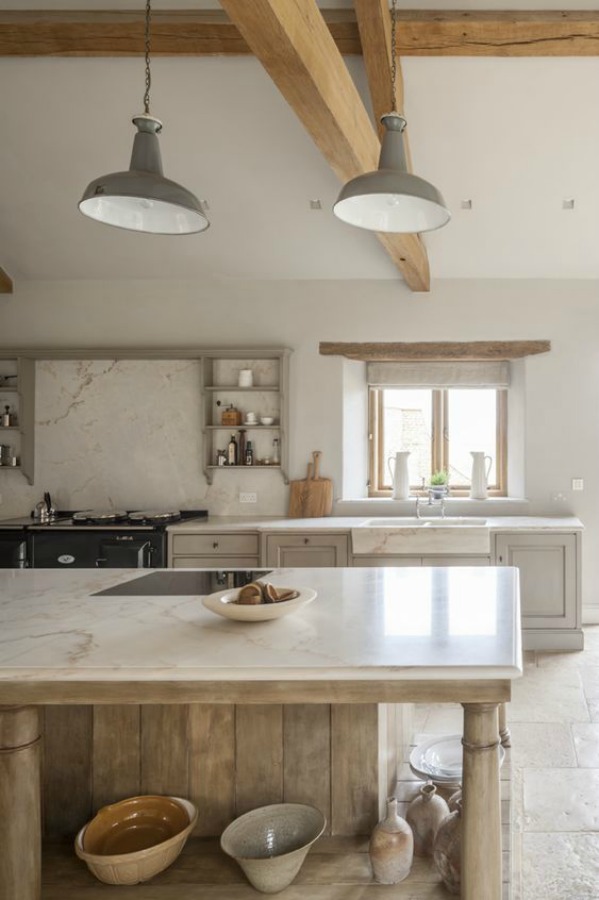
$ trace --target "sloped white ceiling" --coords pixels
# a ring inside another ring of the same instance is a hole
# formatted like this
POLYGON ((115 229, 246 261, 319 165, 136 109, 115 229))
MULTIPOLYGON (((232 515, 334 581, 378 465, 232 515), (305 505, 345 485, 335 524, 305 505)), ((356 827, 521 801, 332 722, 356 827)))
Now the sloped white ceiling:
MULTIPOLYGON (((161 142, 165 174, 209 201, 211 228, 202 235, 172 238, 132 234, 85 220, 76 207, 85 185, 99 174, 127 168, 134 131, 130 117, 141 109, 144 84, 141 59, 0 59, 0 264, 17 278, 198 278, 214 276, 250 279, 400 278, 374 236, 339 223, 329 211, 340 185, 269 78, 252 56, 235 58, 154 59, 152 111, 165 121, 161 142), (323 211, 310 211, 309 199, 320 198, 323 211)), ((599 58, 526 59, 410 58, 403 60, 406 102, 415 171, 439 185, 454 214, 447 228, 426 237, 433 277, 599 278, 599 58), (575 198, 574 210, 561 209, 564 199, 575 198), (462 199, 472 199, 472 211, 460 209, 462 199)), ((361 58, 347 60, 365 98, 367 94, 361 58)), ((164 0, 155 7, 208 7, 216 4, 164 0)), ((38 3, 36 8, 81 8, 80 2, 38 3)), ((119 8, 116 3, 97 2, 92 5, 119 8)), ((594 8, 580 0, 576 8, 594 8)))

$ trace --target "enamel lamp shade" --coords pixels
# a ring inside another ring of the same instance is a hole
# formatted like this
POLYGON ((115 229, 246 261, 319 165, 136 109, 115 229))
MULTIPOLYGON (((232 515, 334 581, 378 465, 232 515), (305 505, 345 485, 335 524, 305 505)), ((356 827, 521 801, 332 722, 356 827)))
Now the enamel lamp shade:
POLYGON ((435 230, 445 225, 451 217, 441 193, 429 182, 407 171, 403 135, 406 119, 395 111, 380 118, 385 129, 378 170, 358 176, 350 181, 343 187, 333 208, 334 214, 344 222, 370 231, 396 233, 419 233, 435 230))
POLYGON ((132 119, 138 130, 135 136, 129 170, 106 175, 93 180, 87 187, 79 204, 79 208, 84 215, 106 224, 138 232, 161 234, 189 234, 203 231, 209 227, 209 222, 200 202, 195 195, 177 183, 163 176, 158 135, 162 127, 161 121, 148 114, 142 114, 132 119))

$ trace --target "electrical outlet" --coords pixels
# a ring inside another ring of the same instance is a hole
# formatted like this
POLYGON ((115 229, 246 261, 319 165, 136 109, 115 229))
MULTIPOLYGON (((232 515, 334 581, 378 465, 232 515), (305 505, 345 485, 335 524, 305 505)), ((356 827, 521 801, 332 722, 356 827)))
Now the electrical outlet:
POLYGON ((257 493, 253 492, 241 492, 239 495, 239 503, 257 503, 257 493))
POLYGON ((566 500, 566 496, 564 493, 560 492, 556 492, 551 495, 551 499, 556 502, 564 501, 566 500))
POLYGON ((584 488, 584 482, 582 478, 572 478, 572 491, 582 491, 584 488))

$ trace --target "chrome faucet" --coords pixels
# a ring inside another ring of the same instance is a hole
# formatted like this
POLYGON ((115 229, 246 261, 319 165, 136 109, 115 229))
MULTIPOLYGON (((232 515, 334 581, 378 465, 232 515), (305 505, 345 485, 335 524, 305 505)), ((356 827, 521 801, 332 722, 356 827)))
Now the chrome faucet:
POLYGON ((435 500, 438 499, 440 506, 440 512, 441 518, 445 518, 445 506, 446 496, 445 494, 440 498, 435 498, 433 489, 429 489, 428 494, 428 503, 427 505, 432 507, 435 504, 435 500))

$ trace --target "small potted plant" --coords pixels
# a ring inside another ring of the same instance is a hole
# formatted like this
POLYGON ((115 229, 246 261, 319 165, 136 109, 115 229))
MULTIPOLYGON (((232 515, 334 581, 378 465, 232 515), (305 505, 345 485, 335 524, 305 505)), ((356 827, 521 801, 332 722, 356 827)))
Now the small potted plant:
POLYGON ((447 495, 448 491, 448 472, 440 470, 433 473, 430 479, 430 489, 432 492, 433 498, 440 499, 447 495))

